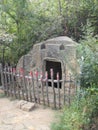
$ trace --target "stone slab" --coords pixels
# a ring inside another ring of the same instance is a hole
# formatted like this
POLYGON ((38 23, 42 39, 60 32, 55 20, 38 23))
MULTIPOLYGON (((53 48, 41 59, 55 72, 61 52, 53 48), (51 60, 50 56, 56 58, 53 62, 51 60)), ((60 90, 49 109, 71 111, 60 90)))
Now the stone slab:
POLYGON ((35 103, 32 103, 24 100, 20 100, 17 104, 16 107, 25 111, 29 111, 28 112, 33 110, 35 107, 35 103))

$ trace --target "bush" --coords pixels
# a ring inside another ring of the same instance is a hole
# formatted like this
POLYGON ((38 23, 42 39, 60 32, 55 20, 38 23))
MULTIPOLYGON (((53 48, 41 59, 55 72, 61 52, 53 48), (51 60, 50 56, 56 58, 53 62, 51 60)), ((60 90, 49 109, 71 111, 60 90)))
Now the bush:
POLYGON ((96 35, 96 37, 92 36, 92 32, 93 32, 91 28, 89 26, 89 29, 87 29, 87 33, 83 40, 80 41, 80 46, 79 46, 77 51, 79 60, 81 71, 81 80, 80 84, 81 82, 80 86, 83 87, 91 87, 93 83, 94 84, 97 86, 98 86, 98 40, 96 35))
POLYGON ((85 90, 80 93, 77 94, 77 95, 70 106, 65 106, 60 116, 58 116, 59 120, 59 121, 52 124, 52 126, 51 130, 83 130, 87 129, 85 130, 90 130, 90 125, 92 121, 92 118, 94 118, 98 110, 98 93, 96 93, 96 90, 92 95, 91 92, 92 94, 92 89, 87 89, 89 90, 85 90))

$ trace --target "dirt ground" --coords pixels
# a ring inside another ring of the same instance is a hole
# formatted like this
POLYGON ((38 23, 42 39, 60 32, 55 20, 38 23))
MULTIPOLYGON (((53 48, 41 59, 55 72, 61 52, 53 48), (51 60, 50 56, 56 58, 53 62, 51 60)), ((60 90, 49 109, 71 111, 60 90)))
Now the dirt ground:
POLYGON ((12 100, 12 102, 9 98, 5 97, 0 97, 0 130, 50 130, 50 124, 53 122, 56 111, 53 110, 49 108, 44 108, 43 106, 37 105, 37 106, 33 111, 29 112, 24 111, 16 107, 17 102, 19 101, 15 100, 12 100))

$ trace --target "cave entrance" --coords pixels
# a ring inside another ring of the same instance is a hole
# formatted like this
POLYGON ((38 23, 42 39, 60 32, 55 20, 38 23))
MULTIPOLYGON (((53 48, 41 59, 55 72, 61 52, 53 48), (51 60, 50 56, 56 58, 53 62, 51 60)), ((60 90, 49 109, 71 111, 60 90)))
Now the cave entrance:
MULTIPOLYGON (((61 81, 62 77, 62 71, 61 62, 57 62, 53 61, 45 60, 45 68, 48 73, 48 79, 51 79, 50 70, 52 67, 53 71, 53 75, 55 81, 57 78, 57 73, 59 73, 59 78, 61 81)), ((52 87, 51 86, 51 82, 48 82, 48 86, 52 87)), ((54 83, 54 87, 57 88, 57 83, 54 83)), ((61 88, 61 83, 59 83, 59 87, 61 88)))

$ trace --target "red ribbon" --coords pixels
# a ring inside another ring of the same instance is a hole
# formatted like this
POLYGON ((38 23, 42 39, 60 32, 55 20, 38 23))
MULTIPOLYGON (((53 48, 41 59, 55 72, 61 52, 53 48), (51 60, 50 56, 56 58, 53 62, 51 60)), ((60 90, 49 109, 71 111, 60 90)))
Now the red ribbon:
POLYGON ((32 78, 33 76, 33 72, 31 70, 29 74, 32 78))
POLYGON ((15 73, 16 73, 16 68, 12 68, 12 72, 15 73))
POLYGON ((38 77, 38 71, 35 71, 35 75, 37 79, 38 77))

